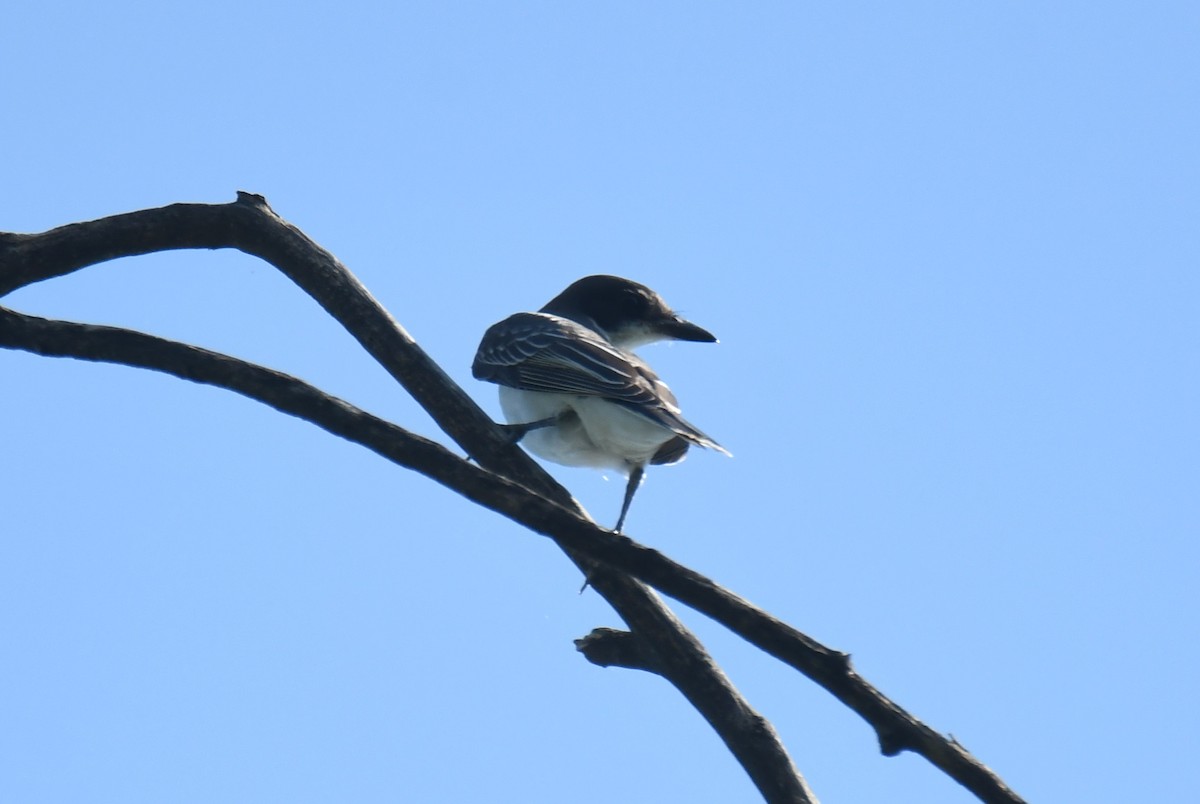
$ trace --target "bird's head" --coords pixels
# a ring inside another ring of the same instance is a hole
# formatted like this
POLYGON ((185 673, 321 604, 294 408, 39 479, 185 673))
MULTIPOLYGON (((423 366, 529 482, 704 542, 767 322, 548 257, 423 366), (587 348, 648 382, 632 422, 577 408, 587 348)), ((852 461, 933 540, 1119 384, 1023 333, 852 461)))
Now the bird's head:
POLYGON ((672 310, 659 295, 648 287, 624 278, 607 275, 593 275, 577 280, 544 306, 541 311, 573 320, 597 331, 616 346, 628 349, 659 340, 680 340, 698 342, 717 342, 716 337, 706 330, 686 320, 672 310))

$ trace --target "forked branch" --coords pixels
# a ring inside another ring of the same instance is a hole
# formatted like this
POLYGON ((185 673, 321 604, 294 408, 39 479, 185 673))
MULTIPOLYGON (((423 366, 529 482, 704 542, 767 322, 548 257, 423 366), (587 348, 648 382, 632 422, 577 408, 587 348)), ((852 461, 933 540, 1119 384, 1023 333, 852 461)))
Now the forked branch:
POLYGON ((557 541, 625 620, 630 632, 597 632, 577 644, 591 661, 656 671, 677 687, 721 735, 768 802, 815 801, 768 722, 746 703, 698 642, 642 581, 706 614, 819 683, 874 726, 884 753, 918 752, 986 802, 1018 802, 1022 800, 956 742, 946 739, 894 704, 854 672, 846 655, 825 647, 707 579, 654 551, 595 525, 562 487, 523 453, 423 351, 337 260, 279 217, 257 196, 241 193, 236 203, 221 205, 179 204, 66 226, 38 235, 0 234, 0 294, 113 258, 180 248, 236 248, 270 262, 317 300, 410 392, 477 464, 284 374, 198 348, 123 329, 43 320, 0 308, 0 345, 50 356, 64 356, 139 366, 234 390, 363 445, 557 541))

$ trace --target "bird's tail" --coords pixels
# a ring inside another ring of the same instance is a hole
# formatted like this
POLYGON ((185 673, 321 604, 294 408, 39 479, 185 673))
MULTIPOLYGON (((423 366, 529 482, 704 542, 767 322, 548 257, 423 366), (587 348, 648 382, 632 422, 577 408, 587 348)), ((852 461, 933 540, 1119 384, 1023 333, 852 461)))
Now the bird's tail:
POLYGON ((670 416, 671 422, 667 425, 682 438, 693 444, 717 451, 731 457, 733 454, 708 435, 677 414, 672 413, 670 416))

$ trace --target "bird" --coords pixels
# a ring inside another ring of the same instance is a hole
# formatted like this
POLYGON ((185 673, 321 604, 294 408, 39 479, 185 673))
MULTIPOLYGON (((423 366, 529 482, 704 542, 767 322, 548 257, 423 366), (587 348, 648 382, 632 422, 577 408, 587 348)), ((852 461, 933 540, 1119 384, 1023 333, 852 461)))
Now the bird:
POLYGON ((575 281, 536 312, 518 312, 486 329, 471 367, 475 379, 496 383, 509 437, 537 456, 564 465, 617 470, 629 477, 614 532, 620 533, 647 466, 681 462, 690 447, 696 445, 730 455, 724 447, 684 418, 675 396, 647 363, 632 352, 635 347, 661 340, 716 343, 717 337, 673 311, 658 293, 632 280, 612 275, 592 275, 575 281))

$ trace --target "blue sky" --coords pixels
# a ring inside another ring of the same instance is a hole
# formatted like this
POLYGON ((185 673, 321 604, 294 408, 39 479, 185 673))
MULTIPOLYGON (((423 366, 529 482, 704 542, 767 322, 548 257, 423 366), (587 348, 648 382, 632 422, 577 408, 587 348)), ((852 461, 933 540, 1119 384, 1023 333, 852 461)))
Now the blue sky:
MULTIPOLYGON (((648 346, 642 352, 678 394, 686 415, 735 454, 693 453, 683 465, 652 471, 629 516, 629 532, 853 657, 859 672, 932 727, 952 734, 1031 801, 1179 801, 1194 798, 1197 626, 1200 293, 1199 12, 1193 3, 950 4, 477 3, 156 5, 120 2, 25 4, 7 11, 0 52, 5 98, 0 230, 28 231, 176 201, 227 202, 240 189, 264 194, 278 212, 340 257, 455 379, 498 416, 494 389, 470 379, 470 359, 485 327, 515 310, 536 308, 579 275, 616 272, 652 286, 722 343, 648 346)), ((551 544, 355 447, 237 396, 141 371, 1 352, 0 800, 33 802, 756 801, 750 782, 695 712, 657 677, 587 665, 571 639, 617 620, 551 544)), ((15 293, 2 303, 38 315, 129 326, 228 352, 290 373, 425 435, 437 430, 351 339, 270 267, 235 252, 163 254, 107 264, 15 293)), ((973 801, 921 758, 881 759, 868 727, 812 684, 695 614, 680 610, 752 703, 774 722, 821 801, 973 801)), ((552 468, 599 521, 616 520, 621 478, 552 468)))

